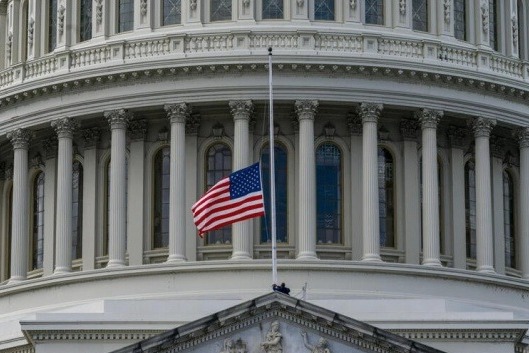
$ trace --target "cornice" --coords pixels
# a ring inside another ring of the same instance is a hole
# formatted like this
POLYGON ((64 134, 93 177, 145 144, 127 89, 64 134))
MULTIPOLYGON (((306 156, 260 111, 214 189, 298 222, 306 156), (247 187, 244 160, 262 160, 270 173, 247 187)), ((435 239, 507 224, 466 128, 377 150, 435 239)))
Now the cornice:
POLYGON ((413 340, 443 341, 466 340, 471 339, 474 341, 478 340, 484 342, 493 342, 497 343, 506 342, 514 343, 518 342, 525 332, 525 329, 506 329, 496 328, 494 329, 421 329, 411 330, 389 329, 389 331, 405 338, 413 340))
POLYGON ((161 330, 144 330, 146 329, 138 330, 83 330, 79 329, 75 330, 36 330, 28 329, 23 332, 30 338, 32 342, 37 342, 63 340, 73 340, 77 341, 81 340, 85 341, 110 340, 116 341, 117 340, 133 340, 135 341, 147 339, 165 331, 161 330))

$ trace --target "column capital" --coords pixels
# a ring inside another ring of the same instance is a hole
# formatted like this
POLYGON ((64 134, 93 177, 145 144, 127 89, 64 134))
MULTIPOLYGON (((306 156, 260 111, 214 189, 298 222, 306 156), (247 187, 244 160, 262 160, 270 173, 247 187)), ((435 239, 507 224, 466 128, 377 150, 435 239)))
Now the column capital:
POLYGON ((12 131, 11 131, 7 134, 7 138, 11 141, 12 144, 14 149, 29 149, 29 141, 31 140, 32 134, 33 134, 31 130, 22 128, 18 128, 12 131))
POLYGON ((132 117, 132 113, 125 109, 115 109, 117 110, 108 111, 104 112, 104 116, 108 121, 110 125, 111 129, 125 129, 128 123, 132 117))
POLYGON ((99 142, 100 136, 100 129, 97 127, 93 127, 95 128, 90 128, 82 130, 81 131, 81 136, 84 141, 84 148, 92 148, 96 147, 98 142, 99 142))
POLYGON ((440 120, 443 116, 444 115, 443 111, 437 110, 425 109, 421 109, 415 113, 415 116, 418 120, 421 125, 421 128, 424 129, 429 128, 436 129, 438 124, 440 120))
POLYGON ((319 102, 316 100, 297 100, 295 103, 295 108, 297 115, 298 120, 302 120, 307 119, 313 120, 317 111, 318 105, 319 107, 319 102))
POLYGON ((142 140, 144 139, 147 132, 147 120, 143 119, 138 119, 140 120, 133 120, 129 121, 128 128, 128 130, 130 134, 130 138, 133 140, 142 140))
POLYGON ((254 106, 252 101, 250 100, 239 100, 235 101, 230 101, 229 104, 230 109, 233 116, 234 120, 242 119, 249 120, 253 112, 254 106))
POLYGON ((521 149, 525 148, 529 148, 529 127, 518 128, 514 133, 514 134, 518 141, 520 148, 521 149))
POLYGON ((76 119, 68 117, 63 117, 65 118, 60 118, 52 121, 51 124, 52 128, 54 128, 59 138, 73 138, 73 132, 79 127, 79 123, 76 119))
POLYGON ((399 125, 401 136, 402 136, 404 140, 411 141, 415 141, 417 138, 417 132, 418 126, 419 124, 417 120, 408 119, 405 119, 401 120, 399 125))
POLYGON ((379 117, 381 112, 383 108, 383 104, 371 103, 361 103, 357 110, 358 113, 362 120, 362 123, 369 122, 378 122, 379 117))
POLYGON ((180 103, 168 104, 164 105, 164 108, 171 123, 185 123, 191 113, 191 109, 187 103, 181 102, 180 103))
POLYGON ((493 128, 496 124, 496 120, 495 119, 491 119, 480 117, 475 117, 475 118, 469 121, 469 125, 472 129, 476 138, 479 137, 490 137, 490 134, 493 128))

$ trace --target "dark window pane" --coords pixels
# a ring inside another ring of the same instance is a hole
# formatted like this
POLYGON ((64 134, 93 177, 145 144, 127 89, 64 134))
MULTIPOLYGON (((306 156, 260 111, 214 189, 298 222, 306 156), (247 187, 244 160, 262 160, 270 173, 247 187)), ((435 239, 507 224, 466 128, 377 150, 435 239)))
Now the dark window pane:
POLYGON ((33 225, 32 248, 32 269, 40 269, 43 265, 43 256, 44 250, 43 248, 44 232, 44 172, 39 172, 36 176, 33 183, 33 225))
POLYGON ((412 25, 414 30, 427 32, 429 30, 428 25, 428 0, 412 0, 412 25))
POLYGON ((211 0, 210 16, 210 20, 213 21, 232 20, 232 0, 211 0))
POLYGON ((92 38, 92 0, 81 0, 80 7, 80 41, 84 41, 88 40, 92 38))
POLYGON ((133 29, 134 21, 134 0, 119 0, 119 22, 118 31, 121 32, 130 31, 133 29))
POLYGON ((386 148, 378 148, 378 177, 379 199, 380 234, 380 245, 383 247, 394 247, 394 232, 395 228, 394 223, 394 164, 392 155, 386 148))
POLYGON ((72 259, 77 259, 82 258, 82 220, 83 188, 83 167, 79 161, 75 161, 73 164, 72 187, 72 251, 72 259))
POLYGON ((466 232, 466 250, 467 258, 476 258, 476 201, 475 178, 475 167, 473 161, 468 161, 465 166, 465 190, 466 232))
POLYGON ((336 0, 315 0, 314 5, 314 19, 317 20, 334 20, 334 1, 336 0))
POLYGON ((163 248, 168 246, 169 240, 169 235, 168 231, 169 225, 169 205, 170 155, 170 148, 168 146, 161 149, 156 155, 154 161, 154 166, 153 170, 154 176, 154 194, 153 237, 153 248, 163 248))
POLYGON ((383 0, 365 0, 365 24, 372 24, 383 25, 384 23, 383 0))
POLYGON ((466 0, 454 0, 454 34, 457 39, 462 40, 466 40, 466 14, 467 10, 466 5, 466 0))
POLYGON ((163 25, 181 24, 181 0, 163 0, 163 25))
POLYGON ((512 177, 507 171, 503 171, 503 198, 504 228, 505 250, 505 266, 507 267, 516 268, 516 251, 515 232, 514 209, 514 186, 512 177))
POLYGON ((262 3, 263 8, 262 9, 262 18, 265 19, 283 19, 284 15, 283 4, 283 0, 263 0, 262 3))

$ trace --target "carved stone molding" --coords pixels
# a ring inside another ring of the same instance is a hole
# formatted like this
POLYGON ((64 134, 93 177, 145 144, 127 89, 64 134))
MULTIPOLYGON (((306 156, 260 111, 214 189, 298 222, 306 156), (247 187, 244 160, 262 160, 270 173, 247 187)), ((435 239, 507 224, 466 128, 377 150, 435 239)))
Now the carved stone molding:
POLYGON ((252 101, 250 100, 239 100, 237 101, 230 101, 229 104, 232 116, 233 116, 234 120, 243 119, 249 120, 252 114, 253 114, 254 106, 252 101))
POLYGON ((518 19, 516 14, 512 14, 514 15, 511 17, 512 39, 513 47, 518 48, 518 40, 519 32, 518 23, 518 19))
POLYGON ((94 128, 90 128, 82 130, 81 131, 81 136, 84 141, 84 148, 96 148, 99 141, 101 132, 99 128, 95 127, 94 128))
POLYGON ((422 130, 423 129, 430 128, 436 129, 438 124, 440 120, 443 116, 444 115, 443 111, 438 110, 422 109, 415 113, 415 116, 418 120, 421 125, 422 130))
POLYGON ((142 16, 146 16, 148 12, 148 5, 147 0, 141 0, 140 3, 140 12, 142 16))
POLYGON ((297 100, 295 103, 295 109, 297 116, 298 120, 302 120, 307 119, 313 120, 315 117, 319 103, 317 100, 297 100))
POLYGON ((51 122, 51 125, 55 130, 59 138, 73 138, 73 134, 75 130, 79 127, 79 123, 76 119, 68 117, 57 119, 51 122))
POLYGON ((520 148, 529 148, 529 127, 525 127, 517 130, 516 130, 514 134, 518 141, 520 148))
POLYGON ((483 33, 488 33, 489 29, 489 5, 488 0, 481 0, 480 7, 481 16, 482 28, 483 33))
POLYGON ((143 119, 139 119, 137 120, 130 120, 128 126, 127 126, 130 138, 133 140, 144 140, 147 132, 147 120, 143 119))
POLYGON ((407 0, 399 0, 399 11, 402 16, 404 16, 406 15, 407 7, 407 0))
POLYGON ((61 4, 58 10, 57 23, 58 30, 60 35, 62 35, 64 32, 65 18, 65 12, 66 10, 63 4, 61 4))
POLYGON ((477 117, 472 120, 469 121, 469 125, 472 129, 476 138, 479 137, 490 137, 490 134, 493 128, 496 124, 496 120, 492 119, 489 119, 481 117, 477 117))
POLYGON ((103 16, 103 0, 96 0, 96 22, 99 26, 100 25, 102 24, 103 16))
POLYGON ((351 135, 359 136, 362 135, 362 120, 358 114, 356 113, 350 113, 347 117, 347 124, 349 128, 349 131, 351 135))
POLYGON ((417 120, 409 119, 403 119, 402 121, 401 119, 399 126, 401 135, 404 140, 415 141, 417 138, 417 132, 419 125, 419 124, 417 120))
POLYGON ((443 6, 444 14, 444 18, 445 24, 449 25, 450 23, 450 18, 451 6, 452 0, 444 0, 443 6))
POLYGON ((29 149, 29 143, 31 139, 33 134, 31 130, 20 128, 18 128, 12 131, 11 131, 7 134, 7 138, 11 141, 12 144, 14 149, 29 149))
POLYGON ((6 49, 7 59, 10 63, 11 60, 11 57, 13 41, 13 35, 12 31, 9 31, 6 44, 6 49))
POLYGON ((34 30, 35 22, 33 17, 32 16, 29 20, 28 27, 28 44, 31 48, 33 46, 34 32, 34 30))
POLYGON ((43 147, 45 158, 46 159, 58 158, 57 157, 58 149, 58 141, 56 136, 53 136, 48 138, 43 141, 43 147))
POLYGON ((223 347, 221 351, 218 353, 246 353, 247 351, 247 344, 240 338, 239 337, 236 341, 230 337, 231 338, 226 338, 223 343, 223 347))
POLYGON ((110 125, 111 129, 125 129, 128 123, 131 119, 132 117, 132 113, 125 109, 118 109, 116 110, 115 110, 104 112, 104 116, 108 121, 110 125))
POLYGON ((191 112, 191 108, 189 107, 187 103, 177 103, 173 104, 167 104, 163 106, 171 123, 180 123, 184 124, 189 116, 191 112))
POLYGON ((361 103, 361 104, 358 108, 358 113, 362 120, 362 123, 369 122, 378 122, 381 112, 383 108, 383 104, 371 103, 361 103))
MULTIPOLYGON (((186 123, 185 130, 187 134, 197 134, 200 127, 201 118, 200 114, 196 113, 194 114, 190 114, 186 119, 186 123)), ((251 129, 251 125, 250 123, 250 127, 251 129)), ((250 122, 252 121, 251 119, 250 122)))
POLYGON ((351 9, 354 11, 355 9, 356 11, 357 4, 357 0, 350 0, 349 4, 351 9))
POLYGON ((244 7, 249 7, 251 2, 250 0, 243 0, 243 3, 244 7))
POLYGON ((490 143, 490 149, 492 156, 496 158, 503 159, 505 156, 505 149, 506 139, 498 136, 491 136, 490 143))
POLYGON ((193 11, 195 11, 197 8, 197 0, 190 0, 189 7, 190 5, 190 10, 193 11))
POLYGON ((448 137, 451 147, 456 148, 463 149, 465 146, 465 142, 467 135, 468 131, 467 129, 454 126, 450 126, 448 129, 447 133, 448 137))

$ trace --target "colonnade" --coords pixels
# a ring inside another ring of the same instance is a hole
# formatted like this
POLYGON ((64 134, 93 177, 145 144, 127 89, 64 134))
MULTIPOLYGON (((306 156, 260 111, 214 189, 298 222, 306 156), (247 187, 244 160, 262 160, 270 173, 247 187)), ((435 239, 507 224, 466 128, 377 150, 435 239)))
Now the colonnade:
MULTIPOLYGON (((297 246, 297 260, 316 261, 316 181, 314 147, 314 122, 319 104, 317 100, 297 100, 294 105, 299 127, 299 140, 297 246)), ((170 149, 170 210, 168 263, 186 261, 186 153, 186 124, 192 120, 190 106, 185 103, 164 105, 171 127, 170 149)), ((366 262, 381 262, 377 173, 378 123, 384 105, 376 103, 361 103, 357 110, 362 126, 362 226, 363 249, 362 260, 366 262)), ((441 266, 439 242, 439 212, 437 160, 437 127, 443 116, 443 111, 421 109, 416 112, 416 124, 409 129, 413 132, 419 125, 422 131, 422 208, 423 266, 441 266)), ((109 199, 109 268, 126 266, 126 184, 126 147, 127 127, 133 115, 124 108, 104 113, 111 130, 110 194, 109 199)), ((58 152, 55 227, 55 275, 72 271, 71 245, 72 241, 72 187, 73 133, 80 125, 74 118, 66 117, 50 122, 58 137, 58 152)), ((475 138, 476 196, 477 272, 494 273, 490 136, 496 121, 477 116, 469 121, 475 138)), ((28 151, 32 132, 28 129, 16 129, 6 134, 14 149, 11 261, 11 283, 26 279, 27 267, 29 223, 28 214, 28 151)), ((254 106, 251 100, 229 101, 234 124, 233 170, 237 170, 251 164, 250 121, 254 106)), ((529 127, 523 127, 516 132, 520 150, 520 210, 529 210, 529 127)), ((233 225, 232 240, 233 245, 232 260, 252 259, 251 220, 233 225)), ((524 278, 529 278, 529 216, 520 218, 520 268, 524 278)))

